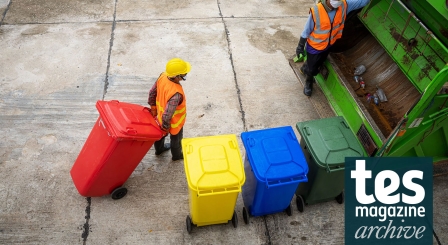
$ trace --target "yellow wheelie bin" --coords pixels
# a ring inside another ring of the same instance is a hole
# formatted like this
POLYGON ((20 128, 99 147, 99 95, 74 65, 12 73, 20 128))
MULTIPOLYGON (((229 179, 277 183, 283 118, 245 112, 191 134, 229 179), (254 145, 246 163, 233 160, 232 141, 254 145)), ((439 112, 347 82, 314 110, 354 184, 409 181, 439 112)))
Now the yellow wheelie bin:
POLYGON ((182 147, 183 151, 185 172, 188 184, 189 194, 189 203, 190 215, 187 216, 186 223, 188 233, 191 233, 192 225, 201 226, 226 223, 231 220, 234 227, 236 228, 238 224, 237 215, 235 211, 236 202, 239 194, 245 181, 245 176, 243 164, 238 145, 237 140, 235 135, 220 135, 218 136, 213 136, 193 138, 186 138, 182 140, 182 147))

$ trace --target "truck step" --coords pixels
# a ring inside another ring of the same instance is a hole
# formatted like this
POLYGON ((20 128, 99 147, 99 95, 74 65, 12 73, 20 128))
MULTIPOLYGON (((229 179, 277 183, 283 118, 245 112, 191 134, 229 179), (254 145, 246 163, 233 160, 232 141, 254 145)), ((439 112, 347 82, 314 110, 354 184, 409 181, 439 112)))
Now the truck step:
MULTIPOLYGON (((320 118, 327 118, 336 116, 336 114, 333 110, 324 94, 321 89, 317 83, 315 83, 313 87, 313 91, 312 96, 308 97, 311 103, 312 103, 320 118)), ((300 71, 300 67, 302 66, 303 62, 301 62, 295 63, 293 59, 288 59, 289 63, 302 86, 303 86, 305 81, 305 77, 302 75, 300 71)))

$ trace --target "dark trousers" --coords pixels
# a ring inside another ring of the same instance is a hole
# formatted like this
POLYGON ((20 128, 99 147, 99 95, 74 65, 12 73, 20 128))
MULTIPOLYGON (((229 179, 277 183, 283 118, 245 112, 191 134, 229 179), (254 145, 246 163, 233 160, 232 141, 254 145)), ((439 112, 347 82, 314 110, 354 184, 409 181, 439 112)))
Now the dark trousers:
POLYGON ((316 76, 319 72, 319 67, 322 66, 327 57, 329 53, 329 50, 327 50, 317 54, 313 54, 307 53, 307 59, 305 63, 304 64, 304 70, 305 74, 312 77, 316 76))
MULTIPOLYGON (((183 128, 182 128, 177 135, 170 135, 171 153, 173 158, 180 158, 182 155, 181 141, 183 137, 183 128)), ((164 149, 164 145, 166 136, 164 136, 164 137, 154 143, 155 150, 158 152, 160 152, 164 149)))

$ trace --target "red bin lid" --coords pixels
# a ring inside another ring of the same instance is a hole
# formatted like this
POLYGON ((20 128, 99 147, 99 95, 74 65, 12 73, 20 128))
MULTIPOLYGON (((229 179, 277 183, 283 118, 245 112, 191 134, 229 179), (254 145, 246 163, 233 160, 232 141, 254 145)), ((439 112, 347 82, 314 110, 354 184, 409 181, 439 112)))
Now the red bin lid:
POLYGON ((162 131, 149 111, 144 106, 122 102, 115 100, 110 101, 97 101, 96 105, 101 117, 106 125, 105 125, 111 132, 113 137, 126 138, 137 138, 143 140, 152 140, 156 141, 162 138, 162 131))

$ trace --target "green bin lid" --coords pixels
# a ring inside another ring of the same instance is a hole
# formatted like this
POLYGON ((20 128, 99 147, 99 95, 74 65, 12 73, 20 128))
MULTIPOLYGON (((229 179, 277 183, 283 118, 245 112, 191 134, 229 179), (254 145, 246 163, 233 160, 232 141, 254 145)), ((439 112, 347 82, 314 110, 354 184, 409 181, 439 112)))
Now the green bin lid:
POLYGON ((316 120, 302 122, 298 122, 296 126, 306 144, 311 155, 318 165, 325 168, 330 168, 338 166, 340 167, 345 165, 345 157, 364 157, 364 152, 360 144, 343 117, 339 116, 337 117, 327 118, 316 120))

